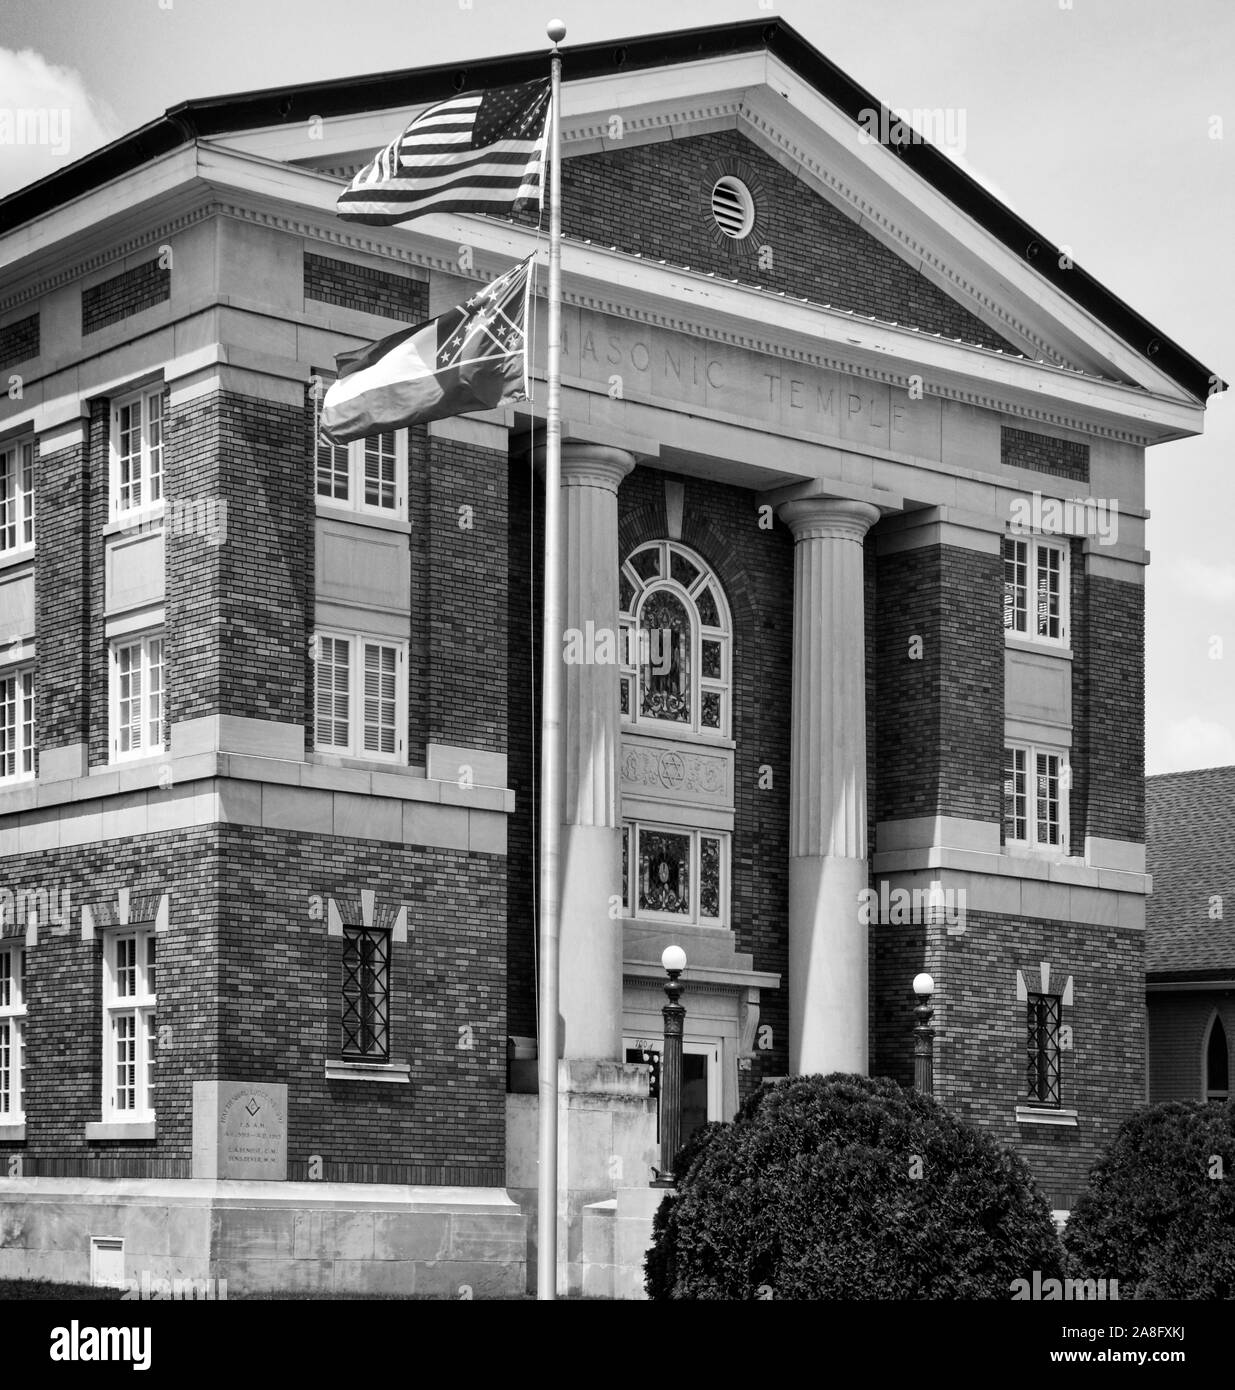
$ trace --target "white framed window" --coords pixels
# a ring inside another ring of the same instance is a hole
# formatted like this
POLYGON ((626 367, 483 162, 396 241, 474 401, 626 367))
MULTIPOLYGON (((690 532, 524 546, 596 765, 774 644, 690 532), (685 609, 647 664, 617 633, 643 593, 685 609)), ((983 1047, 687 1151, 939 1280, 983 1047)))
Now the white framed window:
POLYGON ((24 1123, 24 1033, 26 1013, 26 951, 22 945, 13 945, 0 949, 0 1125, 24 1123))
POLYGON ((0 668, 0 783, 28 780, 34 776, 34 671, 32 667, 20 668, 0 668))
POLYGON ((1068 853, 1068 788, 1070 777, 1065 754, 1031 745, 1012 744, 1004 748, 1004 836, 1006 844, 1068 853))
POLYGON ((1067 543, 1049 542, 1033 537, 1005 536, 1003 542, 1004 582, 1004 627, 1007 634, 1047 645, 1066 648, 1069 644, 1069 548, 1067 543))
POLYGON ((34 545, 34 467, 35 445, 32 439, 0 446, 0 554, 9 555, 32 549, 34 545))
POLYGON ((620 634, 620 703, 622 720, 644 730, 672 734, 683 731, 728 738, 731 726, 732 632, 727 602, 715 574, 699 556, 674 541, 656 541, 639 546, 626 560, 619 572, 620 634))
POLYGON ((113 761, 149 756, 164 751, 164 638, 161 632, 116 638, 111 647, 111 748, 113 761))
POLYGON ((103 934, 103 1122, 152 1122, 155 1118, 154 1092, 157 1043, 156 993, 156 934, 154 925, 110 930, 103 934))
POLYGON ((361 759, 402 762, 406 759, 407 695, 407 644, 358 633, 321 630, 314 637, 315 690, 315 750, 361 759))
POLYGON ((408 430, 389 431, 344 445, 332 444, 320 435, 321 403, 334 376, 316 373, 311 393, 313 402, 316 494, 321 501, 361 513, 406 520, 407 496, 408 430))
POLYGON ((659 922, 724 927, 729 923, 730 837, 728 833, 705 829, 632 821, 622 826, 622 904, 626 916, 659 922))
POLYGON ((163 500, 163 441, 164 407, 163 384, 159 384, 119 399, 112 406, 111 425, 109 513, 112 519, 151 509, 163 500))

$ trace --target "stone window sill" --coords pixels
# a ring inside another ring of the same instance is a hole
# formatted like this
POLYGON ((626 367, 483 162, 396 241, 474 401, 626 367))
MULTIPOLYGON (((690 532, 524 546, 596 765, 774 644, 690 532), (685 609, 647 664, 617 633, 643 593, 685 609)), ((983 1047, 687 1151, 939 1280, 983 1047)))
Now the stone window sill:
POLYGON ((156 1140, 156 1120, 142 1121, 88 1122, 85 1127, 85 1138, 89 1141, 112 1140, 128 1141, 133 1140, 156 1140))
POLYGON ((1073 657, 1073 651, 1070 646, 1054 642, 1032 640, 1019 634, 1014 634, 1004 630, 1005 648, 1041 655, 1056 657, 1071 661, 1073 657))
POLYGON ((26 1138, 26 1126, 24 1122, 5 1122, 0 1124, 0 1143, 15 1142, 24 1142, 26 1138))
POLYGON ((316 516, 321 519, 343 522, 410 535, 411 528, 410 522, 394 513, 384 515, 380 513, 360 511, 320 498, 316 498, 316 516))
POLYGON ((1078 1114, 1077 1110, 1017 1104, 1015 1113, 1016 1123, 1021 1124, 1073 1127, 1078 1127, 1078 1114))
POLYGON ((410 1063, 367 1063, 339 1060, 332 1060, 325 1063, 325 1075, 328 1080, 370 1081, 387 1083, 410 1084, 410 1063))

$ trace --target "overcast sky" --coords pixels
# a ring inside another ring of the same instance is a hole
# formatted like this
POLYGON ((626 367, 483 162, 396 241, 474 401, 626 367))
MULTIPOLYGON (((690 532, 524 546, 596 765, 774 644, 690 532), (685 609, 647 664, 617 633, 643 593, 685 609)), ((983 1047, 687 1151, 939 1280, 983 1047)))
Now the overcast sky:
MULTIPOLYGON (((777 14, 888 106, 964 110, 966 166, 1081 265, 1224 379, 1235 379, 1232 338, 1235 202, 1235 2, 1220 0, 791 0, 774 6, 754 0, 624 0, 620 5, 574 0, 116 0, 5 0, 0 36, 0 111, 34 106, 70 111, 68 140, 53 148, 4 143, 0 124, 0 194, 20 186, 189 98, 535 49, 544 43, 544 23, 556 14, 569 25, 567 45, 777 14)), ((1235 481, 1235 392, 1212 399, 1204 438, 1158 447, 1148 452, 1149 529, 1147 766, 1150 773, 1235 762, 1235 481)))

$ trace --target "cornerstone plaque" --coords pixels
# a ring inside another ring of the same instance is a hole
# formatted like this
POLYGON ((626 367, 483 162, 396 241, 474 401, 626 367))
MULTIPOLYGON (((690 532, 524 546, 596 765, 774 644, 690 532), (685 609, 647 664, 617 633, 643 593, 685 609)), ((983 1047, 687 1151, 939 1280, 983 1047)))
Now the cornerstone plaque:
POLYGON ((226 1180, 251 1180, 284 1181, 287 1175, 287 1085, 281 1083, 210 1081, 194 1083, 193 1141, 193 1176, 226 1180))

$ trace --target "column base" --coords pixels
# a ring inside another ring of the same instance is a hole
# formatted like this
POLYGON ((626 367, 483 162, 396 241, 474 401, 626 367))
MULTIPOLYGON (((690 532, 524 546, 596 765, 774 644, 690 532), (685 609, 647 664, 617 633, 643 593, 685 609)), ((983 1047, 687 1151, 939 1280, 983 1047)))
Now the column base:
POLYGON ((791 1074, 850 1072, 866 1075, 869 1067, 868 1018, 868 928, 859 921, 860 895, 869 885, 866 860, 826 856, 791 857, 789 863, 789 992, 790 1014, 789 1065, 791 1074))

